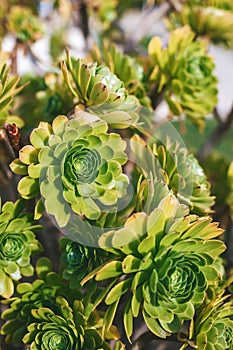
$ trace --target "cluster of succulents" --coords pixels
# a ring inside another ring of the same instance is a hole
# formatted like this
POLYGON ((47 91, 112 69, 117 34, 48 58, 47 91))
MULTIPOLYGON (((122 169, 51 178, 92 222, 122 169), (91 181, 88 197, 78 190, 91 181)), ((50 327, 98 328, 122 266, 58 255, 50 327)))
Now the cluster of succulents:
MULTIPOLYGON (((163 1, 134 1, 135 7, 143 6, 147 14, 167 7, 170 26, 191 25, 173 30, 165 48, 160 37, 149 38, 148 56, 130 57, 103 36, 117 23, 117 17, 132 1, 113 0, 108 2, 102 0, 73 2, 55 1, 54 6, 56 18, 67 8, 60 30, 68 23, 70 27, 82 17, 83 34, 86 42, 94 12, 102 24, 101 36, 83 59, 72 57, 66 49, 66 57, 58 68, 56 53, 53 58, 53 66, 46 72, 36 63, 40 76, 23 78, 31 84, 27 87, 21 84, 18 75, 11 73, 6 61, 10 57, 13 73, 17 70, 17 51, 19 47, 30 50, 32 44, 43 35, 42 25, 32 0, 25 0, 23 6, 19 6, 16 0, 10 0, 9 4, 4 0, 0 13, 0 23, 5 15, 3 31, 8 30, 16 38, 12 54, 6 55, 0 50, 0 175, 4 172, 13 184, 12 196, 16 198, 15 202, 6 201, 0 208, 0 295, 3 300, 2 327, 0 332, 8 348, 18 346, 30 349, 63 350, 125 350, 133 341, 132 350, 142 345, 144 335, 136 340, 137 321, 156 339, 180 341, 182 350, 189 346, 202 350, 233 350, 233 307, 232 288, 232 273, 222 229, 210 215, 214 212, 215 198, 212 194, 208 177, 196 157, 189 152, 181 138, 174 130, 173 117, 180 116, 183 123, 186 115, 196 126, 202 127, 204 118, 215 109, 217 101, 217 80, 215 76, 213 59, 207 52, 207 42, 198 39, 198 35, 208 34, 211 40, 231 44, 231 19, 233 8, 230 0, 190 0, 170 5, 163 1), (13 121, 18 111, 27 124, 21 140, 16 124, 5 124, 13 121), (161 101, 166 101, 170 111, 164 120, 158 121, 155 114, 161 101), (226 14, 226 27, 221 20, 216 37, 216 14, 226 14), (5 145, 14 147, 9 161, 1 155, 5 145), (57 233, 55 238, 51 237, 53 229, 57 233), (44 228, 41 236, 36 232, 44 228), (57 250, 54 257, 50 249, 57 250)), ((232 192, 233 165, 218 159, 214 164, 221 167, 218 177, 229 179, 218 200, 227 207, 228 225, 233 206, 232 192)), ((3 198, 12 195, 4 191, 3 198)))
POLYGON ((181 10, 176 12, 172 12, 169 17, 169 27, 172 28, 185 25, 189 25, 194 32, 199 36, 203 36, 207 37, 215 43, 223 43, 227 46, 232 47, 233 43, 233 5, 231 0, 215 0, 197 1, 189 0, 183 5, 181 10))
MULTIPOLYGON (((83 303, 81 294, 75 291, 70 290, 65 281, 53 271, 50 261, 45 258, 41 258, 38 262, 36 266, 38 277, 32 284, 28 283, 23 283, 19 284, 17 290, 19 294, 17 297, 6 300, 5 303, 11 306, 4 312, 2 316, 6 321, 2 329, 2 334, 6 334, 6 343, 23 344, 30 344, 31 348, 40 349, 44 347, 49 350, 66 349, 94 349, 92 350, 102 349, 109 350, 110 348, 101 335, 102 319, 100 314, 85 307, 83 303)), ((107 338, 117 339, 120 336, 114 326, 106 335, 107 338)))
POLYGON ((205 43, 200 41, 195 41, 195 35, 188 26, 176 29, 171 33, 167 47, 163 48, 160 37, 153 37, 150 42, 148 48, 150 59, 151 68, 150 80, 155 83, 157 93, 162 93, 171 111, 178 116, 183 113, 193 120, 197 125, 201 125, 201 120, 208 114, 212 112, 217 102, 217 80, 213 72, 214 68, 213 59, 206 52, 207 48, 205 43))

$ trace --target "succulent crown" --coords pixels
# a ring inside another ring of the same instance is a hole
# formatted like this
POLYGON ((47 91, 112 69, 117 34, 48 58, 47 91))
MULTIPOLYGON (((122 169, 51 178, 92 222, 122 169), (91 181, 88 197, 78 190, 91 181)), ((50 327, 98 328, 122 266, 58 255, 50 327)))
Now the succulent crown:
POLYGON ((202 42, 198 41, 194 41, 195 34, 186 26, 175 30, 170 35, 170 39, 166 48, 162 48, 161 40, 157 37, 151 39, 148 49, 152 64, 154 64, 154 68, 151 74, 150 79, 154 81, 158 84, 158 92, 163 92, 165 98, 172 112, 176 115, 180 115, 184 112, 192 120, 198 124, 205 115, 212 112, 217 100, 217 80, 213 73, 214 65, 212 58, 206 52, 206 45, 202 42))

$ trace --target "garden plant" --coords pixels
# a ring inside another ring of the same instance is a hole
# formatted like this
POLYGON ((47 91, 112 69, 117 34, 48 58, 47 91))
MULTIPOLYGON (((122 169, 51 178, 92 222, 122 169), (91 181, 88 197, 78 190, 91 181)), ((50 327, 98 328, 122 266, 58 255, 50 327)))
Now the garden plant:
POLYGON ((173 0, 169 1, 76 0, 34 1, 0 0, 0 248, 1 350, 137 350, 168 349, 233 350, 233 131, 233 106, 224 117, 218 108, 219 86, 212 46, 231 51, 233 44, 233 0, 173 0), (131 33, 128 27, 133 19, 137 22, 136 29, 131 33))

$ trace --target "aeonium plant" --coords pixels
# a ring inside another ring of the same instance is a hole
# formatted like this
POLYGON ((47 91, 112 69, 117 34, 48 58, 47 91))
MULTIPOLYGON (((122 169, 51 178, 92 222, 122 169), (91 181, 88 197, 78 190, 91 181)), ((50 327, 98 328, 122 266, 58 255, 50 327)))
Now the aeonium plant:
POLYGON ((149 62, 151 69, 151 73, 148 78, 155 86, 155 90, 164 97, 171 111, 174 115, 179 116, 183 113, 195 123, 199 127, 203 127, 203 119, 207 114, 212 112, 216 104, 218 91, 217 88, 217 79, 214 74, 214 65, 213 58, 207 52, 207 47, 204 42, 195 40, 195 35, 187 25, 171 32, 167 47, 163 47, 160 37, 153 37, 148 46, 148 50, 150 58, 149 62))
POLYGON ((31 257, 32 255, 41 251, 41 245, 35 235, 34 231, 39 229, 42 227, 33 223, 32 216, 28 213, 24 212, 25 206, 25 201, 19 200, 16 202, 6 202, 4 205, 0 206, 0 274, 1 278, 0 289, 0 295, 5 298, 8 298, 12 296, 14 292, 15 281, 19 281, 24 276, 32 276, 34 272, 34 268, 31 262, 31 257))
POLYGON ((165 142, 158 141, 154 141, 153 136, 149 142, 150 146, 140 137, 138 135, 134 135, 130 140, 131 148, 137 163, 140 167, 146 179, 152 173, 154 178, 161 179, 179 200, 180 202, 189 206, 191 212, 201 216, 209 214, 214 203, 214 196, 211 196, 210 185, 204 172, 198 161, 193 155, 189 153, 186 147, 177 140, 172 140, 167 135, 165 142))
POLYGON ((123 228, 119 230, 113 230, 102 235, 99 241, 99 245, 111 252, 116 256, 109 259, 103 264, 85 277, 82 282, 84 284, 94 277, 98 281, 110 280, 108 287, 103 290, 97 298, 96 305, 98 305, 103 299, 108 306, 108 310, 105 315, 105 324, 106 330, 110 327, 122 296, 127 292, 128 300, 123 311, 123 321, 127 337, 130 338, 133 332, 133 319, 141 313, 148 328, 159 337, 165 338, 171 334, 179 331, 184 321, 192 319, 204 300, 208 289, 218 283, 220 276, 218 268, 214 266, 217 258, 225 249, 223 242, 211 239, 219 236, 222 232, 209 218, 199 218, 194 215, 190 215, 187 207, 181 204, 174 196, 170 194, 160 201, 157 207, 148 215, 143 212, 135 214, 127 220, 123 228))
MULTIPOLYGON (((19 181, 18 190, 22 197, 28 199, 33 198, 41 194, 44 200, 44 205, 48 213, 54 216, 59 227, 66 226, 71 216, 71 210, 77 214, 92 220, 98 219, 101 215, 101 208, 115 205, 118 199, 125 195, 129 180, 122 170, 122 165, 126 163, 127 157, 125 151, 126 145, 119 134, 108 132, 108 126, 106 122, 85 112, 80 112, 71 119, 64 116, 57 116, 51 125, 47 123, 40 123, 38 128, 33 130, 30 137, 31 145, 26 146, 19 151, 19 158, 11 163, 11 168, 16 174, 26 175, 19 181)), ((40 211, 40 202, 37 207, 40 211)))

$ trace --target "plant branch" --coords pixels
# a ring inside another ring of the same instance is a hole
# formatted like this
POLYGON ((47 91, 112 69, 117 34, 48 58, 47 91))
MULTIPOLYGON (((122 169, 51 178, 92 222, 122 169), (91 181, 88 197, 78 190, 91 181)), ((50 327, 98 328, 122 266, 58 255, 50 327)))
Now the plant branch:
POLYGON ((221 140, 224 136, 229 130, 233 122, 233 105, 232 108, 228 115, 224 121, 220 121, 220 119, 218 116, 219 124, 213 132, 206 141, 201 149, 198 153, 198 158, 201 160, 205 159, 211 152, 211 151, 221 140))
POLYGON ((1 130, 0 128, 0 153, 3 158, 9 163, 16 158, 15 153, 9 141, 8 136, 6 131, 2 128, 1 130))

